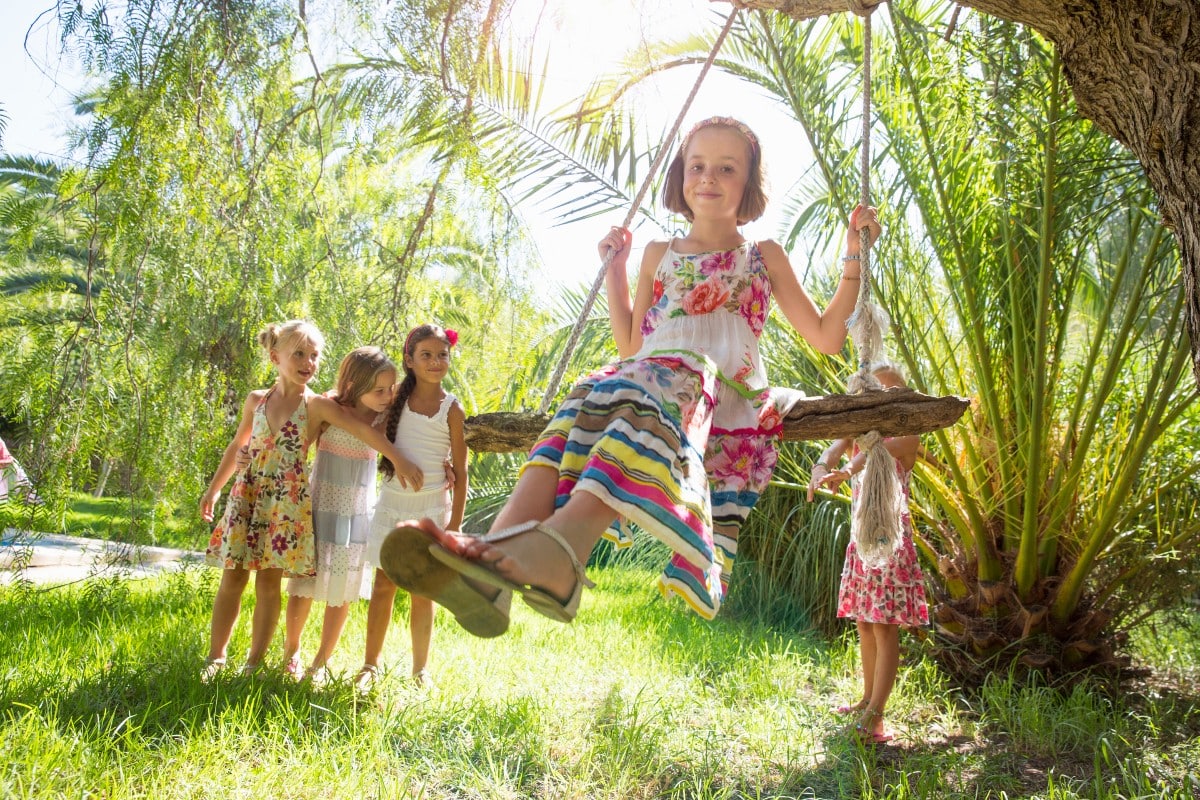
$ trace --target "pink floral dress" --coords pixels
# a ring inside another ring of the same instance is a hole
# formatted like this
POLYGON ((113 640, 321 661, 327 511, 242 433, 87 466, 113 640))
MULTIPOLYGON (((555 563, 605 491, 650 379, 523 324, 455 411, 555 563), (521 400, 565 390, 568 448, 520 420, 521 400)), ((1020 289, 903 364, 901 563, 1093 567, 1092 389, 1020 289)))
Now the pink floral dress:
POLYGON ((309 576, 315 573, 315 555, 308 467, 307 395, 277 433, 272 431, 266 417, 268 392, 254 412, 249 450, 250 464, 235 478, 222 519, 214 528, 206 553, 206 562, 211 566, 252 570, 280 568, 290 575, 309 576))
MULTIPOLYGON (((736 554, 739 530, 773 473, 783 421, 760 358, 758 340, 769 311, 771 284, 758 245, 747 241, 733 250, 695 254, 679 254, 669 245, 655 273, 653 304, 642 322, 643 346, 634 357, 612 364, 578 381, 532 450, 527 465, 551 466, 559 470, 558 506, 574 491, 592 492, 628 522, 664 541, 675 553, 659 581, 662 593, 679 595, 699 614, 710 619, 719 611, 736 554)), ((621 546, 632 542, 627 525, 620 523, 606 534, 621 546)))
MULTIPOLYGON (((898 462, 896 466, 900 480, 903 497, 901 520, 902 540, 889 561, 882 569, 867 568, 860 559, 852 536, 847 549, 838 597, 838 617, 868 622, 912 626, 925 626, 929 620, 923 577, 913 539, 913 529, 908 506, 911 470, 906 470, 898 462)), ((859 480, 855 479, 852 486, 852 504, 859 501, 859 480)))

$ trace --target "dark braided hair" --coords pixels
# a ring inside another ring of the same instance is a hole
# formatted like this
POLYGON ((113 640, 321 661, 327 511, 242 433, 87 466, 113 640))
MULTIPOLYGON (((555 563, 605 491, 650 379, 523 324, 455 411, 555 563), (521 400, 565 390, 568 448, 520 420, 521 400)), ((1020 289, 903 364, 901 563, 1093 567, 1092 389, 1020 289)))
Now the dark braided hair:
MULTIPOLYGON (((447 331, 440 326, 431 324, 425 324, 413 328, 406 337, 402 353, 402 364, 405 374, 386 413, 385 433, 388 440, 394 443, 400 416, 406 405, 408 399, 416 385, 415 373, 408 364, 408 358, 412 356, 417 346, 422 342, 431 338, 437 338, 452 346, 457 340, 457 335, 448 335, 447 331)), ((380 456, 379 469, 385 480, 393 478, 395 471, 394 466, 386 457, 380 456)))

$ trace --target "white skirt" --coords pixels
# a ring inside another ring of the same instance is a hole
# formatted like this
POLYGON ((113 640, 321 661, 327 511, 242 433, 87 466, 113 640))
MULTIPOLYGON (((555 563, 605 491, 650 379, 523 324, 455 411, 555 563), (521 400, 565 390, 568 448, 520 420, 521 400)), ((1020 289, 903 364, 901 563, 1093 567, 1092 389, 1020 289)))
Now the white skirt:
POLYGON ((439 526, 444 526, 448 523, 452 508, 451 492, 444 487, 416 493, 391 489, 385 482, 376 505, 366 548, 365 560, 378 567, 382 542, 398 522, 428 517, 439 526))

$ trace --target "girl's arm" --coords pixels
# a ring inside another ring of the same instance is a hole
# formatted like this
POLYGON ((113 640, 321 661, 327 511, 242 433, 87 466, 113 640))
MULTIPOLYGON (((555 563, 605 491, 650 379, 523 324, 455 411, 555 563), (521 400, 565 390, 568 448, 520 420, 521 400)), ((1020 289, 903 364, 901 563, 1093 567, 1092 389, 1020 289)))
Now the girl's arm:
MULTIPOLYGON (((833 456, 833 446, 823 454, 814 469, 825 466, 828 471, 818 478, 815 472, 813 478, 810 482, 809 495, 810 501, 815 487, 825 486, 831 491, 835 491, 839 485, 864 469, 867 456, 866 452, 862 451, 854 455, 845 467, 834 468, 842 453, 849 447, 850 439, 838 440, 847 444, 833 456), (827 455, 834 460, 827 460, 827 455)), ((883 442, 890 455, 906 470, 911 470, 915 463, 920 445, 918 436, 912 435, 889 438, 883 442)))
POLYGON ((214 509, 222 489, 229 479, 238 471, 237 462, 239 450, 248 444, 251 436, 254 412, 265 394, 265 390, 255 390, 248 395, 244 403, 240 421, 233 437, 226 449, 220 463, 200 501, 200 515, 205 522, 212 522, 214 518, 214 509))
POLYGON ((813 501, 817 488, 826 487, 831 491, 836 491, 837 487, 848 475, 841 477, 835 477, 840 472, 837 468, 843 455, 851 447, 852 439, 844 438, 835 441, 823 452, 813 466, 812 472, 808 486, 807 498, 809 502, 813 501))
POLYGON ((448 411, 447 420, 450 434, 452 467, 454 474, 454 480, 451 488, 452 496, 452 507, 447 529, 456 531, 461 530, 468 490, 468 472, 467 468, 468 448, 465 439, 465 412, 456 399, 448 411))
POLYGON ((785 252, 777 243, 770 241, 760 243, 760 250, 771 279, 773 296, 780 309, 791 325, 819 352, 830 354, 838 353, 844 345, 847 335, 846 323, 854 309, 859 290, 860 278, 860 229, 867 228, 872 244, 878 239, 880 229, 874 209, 857 206, 851 214, 846 244, 846 255, 850 260, 842 260, 842 275, 834 295, 823 313, 799 282, 785 252))
POLYGON ((654 254, 661 258, 665 243, 653 243, 646 248, 639 273, 636 293, 631 303, 630 297, 627 266, 628 257, 631 249, 632 235, 627 229, 614 227, 597 246, 602 259, 611 251, 613 255, 606 273, 606 287, 611 329, 620 358, 632 357, 642 345, 641 322, 652 303, 653 288, 654 254))
POLYGON ((389 440, 384 432, 368 423, 358 419, 348 410, 327 397, 318 395, 309 398, 309 418, 311 422, 332 424, 345 430, 379 452, 393 464, 396 478, 402 485, 415 491, 420 489, 423 483, 423 474, 417 466, 403 455, 396 445, 389 440))

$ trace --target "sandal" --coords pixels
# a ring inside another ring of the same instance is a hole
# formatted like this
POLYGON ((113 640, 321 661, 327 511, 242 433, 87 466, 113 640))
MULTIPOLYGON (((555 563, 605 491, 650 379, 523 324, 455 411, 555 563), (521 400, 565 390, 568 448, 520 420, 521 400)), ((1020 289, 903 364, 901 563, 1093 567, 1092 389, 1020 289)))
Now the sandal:
POLYGON ((500 588, 503 592, 519 592, 528 606, 539 613, 560 622, 569 623, 575 618, 584 586, 592 588, 595 584, 588 579, 572 548, 559 533, 541 522, 531 521, 479 537, 482 542, 494 543, 526 533, 539 533, 546 536, 569 555, 576 579, 574 589, 566 601, 561 601, 543 589, 526 584, 518 584, 500 575, 487 563, 463 558, 447 550, 439 544, 428 548, 435 558, 466 577, 500 588))
POLYGON ((227 660, 223 658, 206 658, 200 674, 200 681, 204 684, 208 684, 212 682, 220 671, 226 666, 227 660))
POLYGON ((864 710, 864 714, 854 726, 853 732, 858 741, 865 744, 881 744, 889 742, 895 738, 892 732, 875 732, 868 724, 877 717, 882 718, 883 713, 868 708, 864 710))
POLYGON ((364 696, 369 694, 372 690, 377 679, 379 669, 376 665, 364 664, 360 670, 354 681, 354 688, 357 693, 364 696))
POLYGON ((297 682, 301 681, 304 678, 305 672, 300 654, 297 652, 285 663, 282 670, 285 676, 297 682))
POLYGON ((309 681, 314 688, 323 687, 329 680, 329 672, 327 667, 323 665, 318 667, 311 667, 305 671, 304 678, 309 681))
POLYGON ((445 565, 431 555, 437 540, 413 522, 399 523, 381 543, 379 567, 396 586, 434 601, 451 612, 461 627, 478 637, 489 638, 501 635, 508 629, 511 593, 502 591, 490 598, 466 581, 460 572, 445 565))

